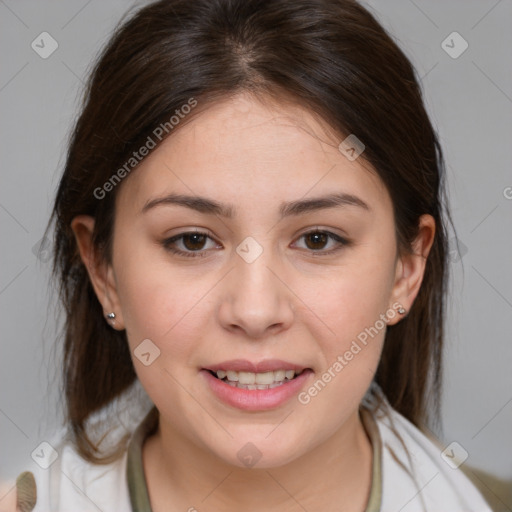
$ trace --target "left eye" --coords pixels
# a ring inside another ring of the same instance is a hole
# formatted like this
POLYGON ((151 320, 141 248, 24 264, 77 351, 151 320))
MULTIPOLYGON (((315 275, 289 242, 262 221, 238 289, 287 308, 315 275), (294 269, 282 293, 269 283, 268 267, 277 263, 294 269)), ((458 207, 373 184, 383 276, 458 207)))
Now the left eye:
POLYGON ((324 245, 331 239, 335 241, 334 247, 329 250, 324 250, 320 253, 325 254, 329 254, 338 250, 343 246, 348 244, 348 240, 333 233, 328 231, 324 231, 314 230, 316 231, 311 231, 300 236, 299 239, 303 238, 312 242, 311 246, 307 246, 306 249, 311 250, 314 252, 317 252, 322 249, 325 249, 324 245), (318 248, 318 245, 323 246, 318 248))
MULTIPOLYGON (((188 257, 203 257, 207 255, 205 244, 207 239, 213 240, 208 234, 204 232, 195 231, 182 233, 163 241, 164 248, 172 253, 188 257), (175 247, 179 242, 182 246, 182 248, 175 247)), ((299 240, 303 238, 308 241, 305 249, 320 255, 330 254, 339 250, 344 246, 350 244, 348 240, 331 232, 327 231, 314 230, 303 234, 299 237, 299 240), (329 239, 334 241, 334 248, 327 250, 323 250, 328 243, 329 239)))

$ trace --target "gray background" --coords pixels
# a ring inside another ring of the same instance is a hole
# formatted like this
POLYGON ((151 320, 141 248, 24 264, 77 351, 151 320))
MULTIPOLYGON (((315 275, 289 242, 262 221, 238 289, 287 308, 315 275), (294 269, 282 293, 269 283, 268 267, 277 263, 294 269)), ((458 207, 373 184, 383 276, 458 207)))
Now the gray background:
MULTIPOLYGON (((452 0, 448 1, 400 0, 381 2, 366 2, 416 66, 422 81, 427 107, 443 145, 447 163, 449 192, 462 258, 453 251, 451 265, 453 275, 448 322, 442 432, 437 431, 446 446, 455 440, 470 454, 463 467, 498 510, 512 510, 510 483, 512 479, 512 342, 512 214, 512 84, 511 33, 512 7, 511 0, 452 0), (456 59, 449 56, 440 44, 455 30, 470 44, 467 50, 456 59)), ((30 454, 37 445, 54 434, 60 417, 58 388, 59 370, 54 344, 58 314, 47 284, 49 265, 44 253, 37 259, 34 248, 41 240, 64 161, 67 138, 77 109, 82 82, 92 61, 128 8, 145 3, 116 0, 29 1, 0 0, 0 41, 2 65, 0 69, 1 151, 0 227, 2 235, 2 262, 0 268, 0 320, 2 340, 0 403, 0 480, 10 479, 31 465, 30 454), (58 50, 44 60, 30 47, 33 40, 45 30, 58 42, 58 50)))

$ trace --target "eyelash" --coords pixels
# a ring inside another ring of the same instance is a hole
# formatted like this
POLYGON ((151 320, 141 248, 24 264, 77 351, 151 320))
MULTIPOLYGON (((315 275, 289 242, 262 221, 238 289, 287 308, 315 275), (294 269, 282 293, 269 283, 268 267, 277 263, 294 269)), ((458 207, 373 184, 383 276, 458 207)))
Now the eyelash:
MULTIPOLYGON (((207 256, 208 250, 188 251, 183 251, 172 246, 172 244, 188 235, 196 235, 205 236, 211 239, 208 233, 199 231, 190 231, 188 232, 184 232, 170 238, 163 240, 162 244, 165 250, 177 255, 192 258, 201 258, 207 256)), ((309 250, 313 256, 328 256, 337 252, 343 248, 349 246, 351 242, 347 239, 329 231, 316 229, 302 234, 298 239, 314 234, 324 234, 336 241, 339 245, 335 248, 327 251, 317 250, 309 250)))

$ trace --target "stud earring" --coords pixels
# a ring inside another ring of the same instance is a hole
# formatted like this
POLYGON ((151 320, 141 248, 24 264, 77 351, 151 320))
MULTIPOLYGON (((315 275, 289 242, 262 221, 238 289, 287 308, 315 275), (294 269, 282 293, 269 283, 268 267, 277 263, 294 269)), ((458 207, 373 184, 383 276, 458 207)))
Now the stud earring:
POLYGON ((401 307, 396 311, 401 315, 402 315, 406 313, 406 309, 402 307, 401 307))
POLYGON ((114 312, 111 312, 106 315, 106 316, 108 320, 109 320, 113 327, 114 324, 115 326, 115 320, 116 316, 114 312))

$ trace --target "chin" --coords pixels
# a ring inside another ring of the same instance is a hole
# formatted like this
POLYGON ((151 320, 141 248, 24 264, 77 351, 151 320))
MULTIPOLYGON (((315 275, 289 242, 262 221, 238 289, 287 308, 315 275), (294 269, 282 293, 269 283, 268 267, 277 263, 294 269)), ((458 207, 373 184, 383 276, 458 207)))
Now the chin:
MULTIPOLYGON (((220 452, 218 447, 212 450, 216 456, 222 459, 226 464, 240 468, 255 469, 266 469, 282 467, 292 462, 301 456, 302 452, 298 452, 297 447, 298 444, 288 435, 286 445, 278 441, 268 439, 268 430, 259 436, 240 436, 230 440, 220 452)), ((303 442, 299 445, 303 448, 303 442)))

